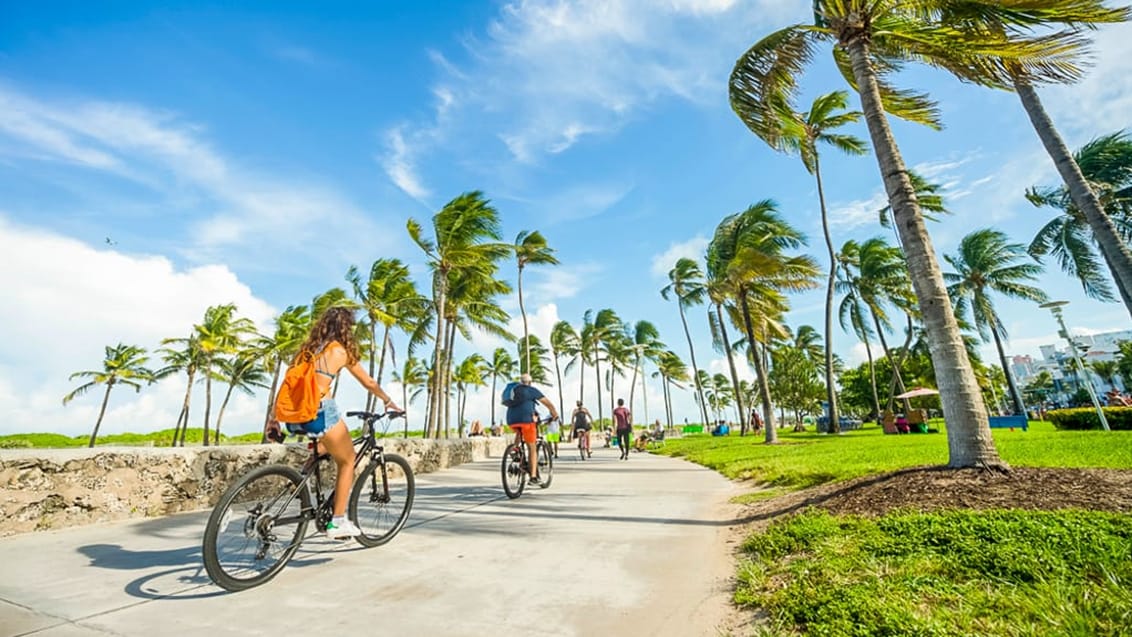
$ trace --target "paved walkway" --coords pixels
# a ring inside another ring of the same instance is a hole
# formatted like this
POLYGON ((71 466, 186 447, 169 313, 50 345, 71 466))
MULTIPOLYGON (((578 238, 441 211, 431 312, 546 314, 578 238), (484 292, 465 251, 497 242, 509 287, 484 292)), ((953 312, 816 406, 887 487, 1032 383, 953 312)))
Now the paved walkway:
POLYGON ((593 459, 583 462, 564 444, 550 489, 527 491, 519 500, 508 500, 501 491, 498 460, 482 461, 418 477, 417 499, 406 528, 390 544, 370 550, 317 537, 304 545, 281 575, 259 588, 231 595, 212 585, 201 567, 200 542, 207 512, 15 536, 0 540, 0 636, 190 635, 379 634, 426 636, 496 635, 504 627, 513 634, 646 637, 715 635, 727 612, 732 565, 726 535, 735 485, 713 472, 679 460, 639 453, 622 463, 615 449, 595 449, 593 459))

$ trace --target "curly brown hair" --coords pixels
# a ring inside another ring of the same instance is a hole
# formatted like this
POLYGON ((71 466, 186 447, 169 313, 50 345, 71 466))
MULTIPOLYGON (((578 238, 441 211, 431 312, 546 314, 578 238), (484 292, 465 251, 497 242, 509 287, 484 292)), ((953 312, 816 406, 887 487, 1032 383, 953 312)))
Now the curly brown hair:
POLYGON ((302 359, 305 353, 309 353, 312 357, 320 354, 322 349, 332 342, 337 341, 344 347, 347 353, 347 365, 352 365, 360 359, 359 348, 354 336, 355 317, 352 309, 344 307, 332 307, 324 312, 312 327, 310 334, 295 357, 296 362, 302 359))

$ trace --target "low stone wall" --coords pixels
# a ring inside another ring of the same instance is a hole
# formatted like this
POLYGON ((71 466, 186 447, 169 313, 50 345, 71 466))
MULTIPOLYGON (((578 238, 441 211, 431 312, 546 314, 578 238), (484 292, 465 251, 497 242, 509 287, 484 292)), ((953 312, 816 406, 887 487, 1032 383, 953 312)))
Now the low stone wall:
MULTIPOLYGON (((92 449, 54 449, 0 450, 0 536, 131 518, 150 517, 210 508, 233 481, 255 466, 281 462, 299 467, 310 454, 304 444, 175 448, 99 447, 92 449)), ((385 450, 406 457, 416 473, 426 473, 483 458, 501 456, 510 438, 478 438, 453 440, 384 439, 385 450)))

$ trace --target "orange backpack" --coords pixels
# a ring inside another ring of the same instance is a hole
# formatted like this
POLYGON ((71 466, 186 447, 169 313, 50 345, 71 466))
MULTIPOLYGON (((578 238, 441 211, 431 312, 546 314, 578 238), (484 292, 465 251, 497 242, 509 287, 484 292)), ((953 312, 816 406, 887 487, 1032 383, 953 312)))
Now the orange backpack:
POLYGON ((275 417, 278 422, 296 424, 306 423, 315 419, 318 413, 322 396, 317 384, 315 358, 310 352, 304 352, 287 370, 279 389, 275 404, 275 417))

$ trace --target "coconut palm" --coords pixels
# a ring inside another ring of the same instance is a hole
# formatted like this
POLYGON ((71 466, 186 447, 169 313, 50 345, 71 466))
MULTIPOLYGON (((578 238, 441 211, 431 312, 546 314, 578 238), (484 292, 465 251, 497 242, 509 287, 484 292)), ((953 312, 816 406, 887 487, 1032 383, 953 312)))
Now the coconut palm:
POLYGON ((497 269, 496 263, 510 253, 509 247, 500 242, 501 236, 499 215, 479 191, 463 193, 446 204, 432 219, 432 237, 426 237, 423 226, 414 219, 407 220, 407 230, 411 238, 424 252, 432 273, 433 317, 436 321, 435 348, 432 363, 434 371, 429 396, 428 418, 426 422, 426 435, 435 430, 447 390, 443 377, 449 355, 445 348, 447 332, 449 285, 452 272, 473 272, 481 276, 492 277, 497 269))
MULTIPOLYGON (((408 267, 398 259, 382 258, 372 263, 367 280, 363 280, 358 269, 354 265, 347 270, 346 278, 351 284, 355 295, 367 315, 370 330, 369 341, 373 345, 369 359, 369 374, 380 384, 383 378, 387 352, 393 353, 391 335, 393 329, 398 328, 408 333, 414 332, 417 325, 426 314, 428 300, 419 293, 410 275, 408 267), (383 331, 379 340, 377 333, 379 324, 383 331)), ((376 402, 376 396, 367 395, 366 411, 372 411, 376 402)))
POLYGON ((632 353, 633 351, 632 376, 630 386, 629 401, 630 409, 633 409, 635 394, 636 382, 639 375, 642 380, 642 395, 644 399, 644 422, 648 423, 647 396, 644 387, 644 380, 643 365, 645 361, 655 361, 656 357, 666 349, 664 343, 660 341, 659 332, 653 323, 641 320, 634 323, 630 336, 632 353))
POLYGON ((198 372, 205 363, 205 356, 199 345, 199 339, 193 334, 186 338, 176 339, 164 339, 161 344, 166 346, 157 350, 162 356, 165 366, 158 369, 154 372, 154 379, 159 380, 180 372, 185 372, 187 376, 186 390, 182 405, 174 431, 171 446, 183 446, 189 421, 192 390, 198 372), (179 348, 168 347, 172 345, 179 345, 179 348))
POLYGON ((1088 365, 1096 375, 1111 388, 1115 390, 1116 386, 1115 380, 1118 375, 1118 364, 1116 360, 1108 360, 1104 361, 1093 361, 1088 365))
POLYGON ((404 437, 408 438, 409 416, 410 404, 424 391, 425 386, 428 382, 428 371, 421 360, 412 356, 406 356, 400 371, 394 371, 393 380, 401 384, 403 397, 401 405, 405 411, 404 418, 404 437))
POLYGON ((688 344, 693 373, 692 377, 704 424, 708 422, 707 408, 703 396, 703 390, 699 383, 698 367, 686 317, 686 309, 703 303, 707 295, 707 290, 703 281, 703 273, 696 261, 688 258, 679 258, 668 274, 670 283, 661 290, 662 297, 666 300, 676 300, 688 344))
POLYGON ((714 278, 718 273, 709 272, 709 279, 706 285, 709 299, 714 310, 708 315, 713 347, 726 356, 733 387, 739 419, 741 435, 745 435, 748 421, 743 405, 751 406, 750 402, 745 402, 744 395, 740 390, 739 381, 732 344, 727 329, 727 322, 724 317, 726 306, 728 314, 733 314, 735 310, 734 305, 728 305, 728 300, 734 295, 728 279, 714 278))
MULTIPOLYGON (((802 69, 814 58, 817 43, 830 43, 839 68, 860 96, 861 106, 907 260, 910 275, 932 345, 931 351, 946 416, 951 467, 1006 467, 998 455, 991 436, 981 394, 970 363, 910 178, 885 114, 939 127, 936 107, 926 96, 895 89, 886 79, 907 60, 942 67, 965 81, 1001 87, 1010 83, 1002 68, 1008 64, 1027 77, 1042 77, 1071 65, 1076 51, 1067 48, 1077 37, 1060 31, 1025 37, 1021 35, 959 29, 941 20, 941 13, 955 3, 929 0, 813 0, 815 25, 797 24, 778 31, 756 43, 738 59, 730 78, 730 96, 733 109, 750 129, 765 138, 773 135, 774 123, 784 109, 793 110, 802 69)), ((1064 0, 1035 0, 1010 12, 1002 11, 1002 3, 969 1, 972 10, 1028 15, 1064 0)))
MULTIPOLYGON (((312 322, 307 306, 288 306, 275 320, 275 331, 271 337, 261 335, 256 341, 256 347, 260 353, 264 366, 271 371, 272 377, 267 398, 267 404, 264 422, 265 432, 261 442, 266 442, 266 426, 273 417, 275 396, 284 365, 292 361, 310 332, 312 322)), ((185 409, 187 421, 187 396, 185 409)))
POLYGON ((668 426, 673 426, 674 420, 672 405, 671 388, 674 386, 680 388, 680 383, 688 381, 688 372, 687 367, 680 357, 671 350, 661 353, 657 360, 657 371, 652 375, 661 377, 668 426))
MULTIPOLYGON (((554 250, 548 246, 545 238, 537 231, 528 231, 524 230, 518 234, 513 247, 518 265, 518 274, 517 285, 518 299, 523 322, 524 334, 524 341, 529 337, 528 321, 525 309, 522 284, 524 268, 528 265, 556 265, 560 263, 554 255, 554 250)), ((523 359, 522 364, 522 371, 529 372, 531 361, 523 359)), ((526 350, 530 353, 530 347, 527 343, 526 350)))
POLYGON ((79 378, 91 379, 63 397, 62 401, 64 406, 97 385, 106 385, 98 416, 87 447, 93 448, 106 410, 110 394, 116 384, 134 388, 139 393, 143 383, 148 384, 153 381, 154 373, 144 365, 148 362, 147 351, 141 347, 119 343, 113 347, 107 345, 101 371, 80 371, 69 375, 68 380, 79 378))
POLYGON ((243 339, 256 333, 254 325, 249 319, 235 317, 237 309, 233 303, 210 307, 206 311, 202 322, 193 326, 194 332, 204 356, 202 371, 205 380, 206 398, 203 433, 203 446, 209 446, 212 378, 214 377, 213 366, 218 357, 236 353, 243 343, 243 339))
POLYGON ((581 340, 579 335, 569 322, 563 320, 558 322, 553 326, 550 336, 550 343, 551 355, 554 361, 559 399, 559 413, 564 415, 564 389, 562 379, 562 368, 559 361, 562 356, 567 358, 565 370, 567 374, 580 359, 582 348, 581 340))
POLYGON ((262 367, 259 352, 253 349, 245 349, 236 353, 233 357, 219 359, 216 380, 227 381, 227 388, 219 410, 217 414, 216 425, 214 431, 214 445, 220 444, 222 418, 234 390, 238 390, 248 396, 255 396, 255 389, 263 389, 268 387, 266 371, 262 367))
POLYGON ((1041 289, 1027 284, 1036 280, 1043 268, 1030 260, 1024 245, 1011 243, 1004 233, 991 229, 981 229, 966 235, 961 241, 956 254, 943 257, 957 272, 945 272, 944 277, 950 284, 947 292, 955 301, 957 314, 962 315, 970 307, 979 333, 985 343, 993 337, 1016 414, 1026 414, 1025 405, 1020 391, 1007 362, 1002 340, 1008 336, 994 306, 991 292, 1015 299, 1043 302, 1048 298, 1041 289))
MULTIPOLYGON (((807 171, 815 177, 823 232, 829 259, 825 305, 825 366, 826 395, 831 423, 839 422, 836 388, 832 375, 834 290, 837 264, 834 246, 830 231, 818 150, 819 143, 830 146, 851 155, 864 155, 867 151, 866 144, 855 136, 833 132, 846 125, 858 122, 863 114, 858 111, 846 111, 849 94, 843 90, 820 96, 814 100, 809 111, 802 114, 787 110, 778 114, 778 131, 773 135, 768 135, 768 141, 775 149, 798 153, 807 171)), ((838 430, 835 423, 832 431, 838 430)))
POLYGON ((879 420, 881 413, 876 377, 875 363, 872 350, 871 339, 874 335, 869 318, 869 309, 862 295, 857 272, 860 260, 860 244, 854 240, 848 240, 838 252, 839 265, 836 286, 837 292, 843 295, 838 314, 840 327, 845 331, 852 331, 865 346, 874 413, 879 420))
POLYGON ((611 309, 606 308, 598 311, 594 316, 588 309, 583 318, 583 341, 590 353, 590 364, 594 365, 599 416, 599 423, 603 418, 602 390, 603 383, 601 371, 601 360, 607 360, 608 352, 607 341, 614 339, 622 332, 623 326, 620 317, 611 309))
POLYGON ((458 425, 457 432, 458 437, 463 437, 466 409, 467 395, 470 389, 483 386, 487 373, 485 360, 478 354, 473 353, 461 361, 454 373, 454 379, 456 383, 457 397, 457 421, 458 425))
MULTIPOLYGON (((635 353, 631 335, 626 331, 630 327, 618 320, 618 329, 611 329, 601 343, 603 357, 607 364, 605 377, 610 403, 611 415, 615 408, 617 396, 615 389, 615 382, 617 377, 624 377, 626 371, 632 366, 635 359, 635 353)), ((631 403, 629 409, 633 409, 631 403)))
POLYGON ((526 340, 517 340, 517 361, 530 360, 530 367, 528 372, 531 376, 533 381, 540 384, 549 384, 548 368, 550 355, 548 350, 537 336, 531 333, 526 340))
POLYGON ((496 401, 495 398, 498 378, 502 378, 508 380, 514 377, 516 373, 516 361, 505 348, 500 347, 494 350, 491 360, 486 362, 486 372, 490 376, 492 381, 491 390, 492 396, 491 405, 490 422, 493 427, 496 423, 495 410, 496 401))
MULTIPOLYGON (((1048 188, 1030 188, 1025 196, 1036 206, 1053 208, 1062 212, 1040 229, 1028 248, 1029 253, 1040 261, 1046 255, 1052 256, 1066 275, 1079 279, 1086 295, 1102 301, 1113 301, 1114 297, 1098 260, 1091 228, 1065 186, 1048 188)), ((1116 225, 1124 243, 1132 241, 1132 141, 1121 131, 1089 141, 1074 154, 1074 160, 1089 183, 1091 191, 1097 194, 1108 215, 1116 225)), ((1121 297, 1127 306, 1132 300, 1132 291, 1125 288, 1121 279, 1114 277, 1114 281, 1121 297)), ((1100 255, 1111 275, 1114 267, 1103 251, 1100 255)))
POLYGON ((1090 228, 1093 238, 1119 287, 1126 294, 1123 298, 1127 311, 1132 314, 1132 254, 1125 236, 1106 210, 1097 191, 1092 188, 1089 180, 1060 135, 1040 99, 1035 86, 1045 83, 1071 83, 1083 75, 1074 58, 1083 54, 1089 43, 1085 31, 1101 24, 1127 21, 1132 15, 1130 7, 1108 8, 1102 0, 1031 0, 1023 6, 1002 10, 1000 3, 982 2, 963 2, 948 8, 945 18, 951 24, 978 37, 994 39, 1013 36, 1026 37, 1036 30, 1063 29, 1046 37, 1051 40, 1060 35, 1059 43, 1062 47, 1060 63, 1053 65, 1026 65, 1009 56, 1003 56, 994 82, 980 82, 993 88, 1012 89, 1018 96, 1038 136, 1063 180, 1069 198, 1090 228))

